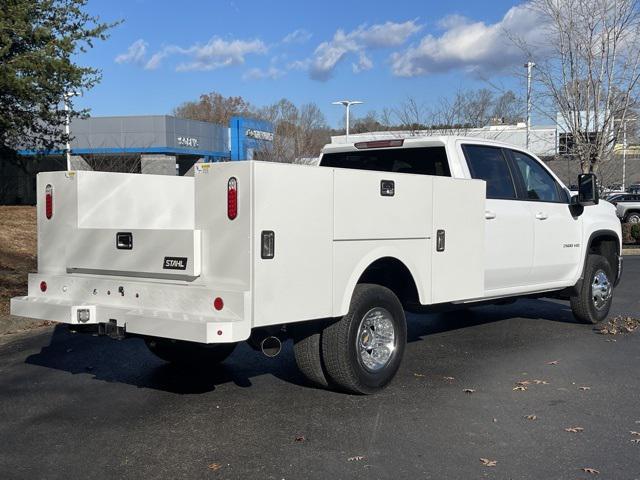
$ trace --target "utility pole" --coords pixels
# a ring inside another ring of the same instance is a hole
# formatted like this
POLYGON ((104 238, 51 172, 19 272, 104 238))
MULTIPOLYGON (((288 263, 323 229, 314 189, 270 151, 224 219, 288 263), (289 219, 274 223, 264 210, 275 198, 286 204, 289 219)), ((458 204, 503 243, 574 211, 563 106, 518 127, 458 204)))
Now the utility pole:
POLYGON ((527 70, 527 106, 526 129, 526 148, 528 151, 530 144, 531 115, 531 93, 532 71, 533 67, 535 67, 535 63, 528 61, 524 66, 527 70))
POLYGON ((67 171, 71 171, 71 159, 70 134, 70 116, 69 99, 74 96, 78 96, 80 94, 76 92, 67 92, 63 94, 63 98, 65 114, 65 128, 66 140, 65 151, 66 155, 67 171))
POLYGON ((349 141, 350 115, 350 106, 355 105, 362 104, 362 101, 357 101, 343 100, 341 101, 332 102, 332 104, 337 105, 343 105, 346 109, 346 126, 345 131, 346 143, 350 142, 349 141))
POLYGON ((625 118, 623 125, 623 157, 622 180, 622 190, 626 192, 626 157, 628 145, 627 140, 627 123, 632 122, 636 120, 636 118, 625 118))

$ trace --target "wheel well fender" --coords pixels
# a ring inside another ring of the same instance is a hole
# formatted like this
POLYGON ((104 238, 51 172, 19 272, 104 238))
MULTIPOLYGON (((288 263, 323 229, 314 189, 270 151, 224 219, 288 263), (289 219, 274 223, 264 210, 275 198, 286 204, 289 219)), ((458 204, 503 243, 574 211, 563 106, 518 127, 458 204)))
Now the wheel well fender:
POLYGON ((370 255, 363 258, 353 271, 344 289, 341 301, 334 307, 338 310, 334 312, 338 317, 347 313, 356 285, 362 283, 370 283, 385 286, 394 292, 404 306, 411 303, 424 303, 420 292, 417 287, 416 279, 421 279, 417 268, 405 259, 400 259, 398 255, 370 255))
POLYGON ((597 230, 590 235, 586 246, 583 260, 583 264, 579 280, 574 288, 580 289, 584 280, 584 275, 587 259, 590 254, 596 254, 604 256, 608 261, 614 272, 614 279, 619 279, 619 264, 618 260, 620 253, 620 239, 617 233, 612 230, 597 230))

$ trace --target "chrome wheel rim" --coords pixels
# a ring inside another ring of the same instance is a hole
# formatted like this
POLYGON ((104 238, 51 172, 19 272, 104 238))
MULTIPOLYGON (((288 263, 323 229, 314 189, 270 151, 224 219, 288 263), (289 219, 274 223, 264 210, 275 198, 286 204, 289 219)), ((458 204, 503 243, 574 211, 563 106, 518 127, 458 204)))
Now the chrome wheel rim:
POLYGON ((396 346, 396 334, 392 316, 389 311, 383 308, 377 307, 368 311, 361 320, 356 338, 356 347, 360 361, 364 368, 372 372, 376 372, 384 368, 390 361, 396 346))
POLYGON ((603 270, 598 270, 595 274, 592 281, 592 300, 595 308, 599 310, 605 307, 611 297, 612 291, 612 286, 606 274, 603 270))

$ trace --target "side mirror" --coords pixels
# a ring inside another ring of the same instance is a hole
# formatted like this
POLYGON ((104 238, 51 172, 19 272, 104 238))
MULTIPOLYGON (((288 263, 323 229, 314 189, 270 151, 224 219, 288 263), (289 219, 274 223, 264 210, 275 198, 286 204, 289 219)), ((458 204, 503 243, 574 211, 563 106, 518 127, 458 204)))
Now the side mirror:
POLYGON ((598 205, 599 201, 599 196, 596 175, 591 173, 587 174, 580 174, 578 177, 578 196, 577 203, 582 206, 598 205))

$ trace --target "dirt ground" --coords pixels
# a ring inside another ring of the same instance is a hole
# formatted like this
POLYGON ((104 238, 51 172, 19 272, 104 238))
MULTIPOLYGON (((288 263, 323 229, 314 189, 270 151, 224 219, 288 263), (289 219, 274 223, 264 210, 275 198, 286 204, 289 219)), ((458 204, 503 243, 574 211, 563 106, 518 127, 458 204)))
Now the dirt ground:
POLYGON ((27 274, 36 270, 37 247, 36 224, 36 208, 31 206, 0 206, 0 323, 7 320, 9 316, 9 301, 12 296, 25 295, 27 291, 27 274))

